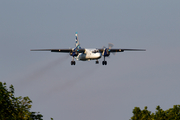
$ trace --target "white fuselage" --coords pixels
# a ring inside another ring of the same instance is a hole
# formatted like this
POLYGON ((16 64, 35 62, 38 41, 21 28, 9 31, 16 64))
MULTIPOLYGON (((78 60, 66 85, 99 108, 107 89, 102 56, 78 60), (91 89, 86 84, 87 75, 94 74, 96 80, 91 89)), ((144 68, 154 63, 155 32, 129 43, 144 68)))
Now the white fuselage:
POLYGON ((85 49, 85 52, 83 53, 78 53, 80 54, 76 57, 74 57, 78 60, 84 61, 91 60, 95 60, 100 59, 102 55, 98 50, 99 49, 85 49))

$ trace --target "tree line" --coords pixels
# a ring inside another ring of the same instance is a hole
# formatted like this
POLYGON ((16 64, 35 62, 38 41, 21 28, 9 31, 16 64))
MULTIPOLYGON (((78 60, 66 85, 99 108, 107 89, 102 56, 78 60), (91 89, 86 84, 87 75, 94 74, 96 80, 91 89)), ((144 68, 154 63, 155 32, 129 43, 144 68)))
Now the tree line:
MULTIPOLYGON (((30 111, 32 102, 29 97, 15 97, 14 94, 14 88, 12 84, 7 90, 6 83, 4 83, 0 82, 0 120, 43 120, 43 115, 38 112, 34 112, 30 111)), ((180 120, 180 105, 174 105, 173 108, 169 108, 168 110, 164 110, 159 107, 161 106, 157 106, 156 109, 155 113, 150 112, 152 111, 147 110, 147 106, 146 105, 142 111, 139 107, 135 107, 132 112, 133 114, 133 115, 130 120, 180 120)), ((53 118, 50 119, 53 120, 53 118)))
POLYGON ((180 105, 174 105, 173 108, 169 108, 168 110, 164 110, 159 107, 161 106, 157 106, 156 109, 155 113, 151 113, 151 111, 147 110, 147 106, 146 105, 142 111, 139 107, 135 107, 133 110, 133 115, 130 120, 180 120, 180 105))

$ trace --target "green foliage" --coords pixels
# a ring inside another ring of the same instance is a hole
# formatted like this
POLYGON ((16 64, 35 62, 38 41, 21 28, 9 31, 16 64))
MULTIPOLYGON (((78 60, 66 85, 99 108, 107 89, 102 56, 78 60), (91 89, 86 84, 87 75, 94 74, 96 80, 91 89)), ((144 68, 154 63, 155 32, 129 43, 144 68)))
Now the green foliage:
POLYGON ((28 120, 43 120, 42 117, 43 117, 40 113, 39 115, 39 111, 36 115, 36 112, 31 112, 30 119, 28 120))
POLYGON ((130 120, 180 120, 180 105, 174 105, 173 108, 171 108, 167 110, 165 110, 165 111, 160 108, 160 106, 157 106, 156 109, 155 113, 151 113, 151 112, 147 110, 147 106, 143 109, 145 110, 141 110, 139 107, 135 107, 133 110, 133 115, 130 120))
POLYGON ((5 83, 0 82, 0 119, 3 120, 43 120, 40 118, 44 117, 42 115, 38 113, 37 116, 35 112, 30 112, 31 104, 32 102, 29 97, 15 97, 14 94, 14 87, 11 85, 9 88, 9 92, 8 90, 5 83))
POLYGON ((144 110, 142 110, 138 107, 135 107, 133 111, 134 116, 130 118, 133 120, 151 120, 151 112, 147 110, 147 106, 145 106, 144 110))

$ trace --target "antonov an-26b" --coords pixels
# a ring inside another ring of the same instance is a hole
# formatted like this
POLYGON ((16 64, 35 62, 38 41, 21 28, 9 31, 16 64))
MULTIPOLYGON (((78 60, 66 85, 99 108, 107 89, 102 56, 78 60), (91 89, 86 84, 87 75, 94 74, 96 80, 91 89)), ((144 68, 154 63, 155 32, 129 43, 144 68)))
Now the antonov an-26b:
POLYGON ((78 38, 78 35, 76 31, 75 36, 75 48, 69 49, 33 49, 30 51, 45 51, 58 52, 69 53, 70 57, 71 55, 72 57, 71 65, 75 65, 77 63, 74 61, 74 57, 77 60, 85 61, 96 60, 95 64, 99 64, 98 58, 99 60, 103 55, 104 59, 102 62, 102 65, 107 65, 107 61, 105 61, 105 57, 108 57, 112 51, 112 53, 114 53, 118 52, 131 51, 145 51, 145 49, 112 49, 113 44, 110 44, 109 42, 109 46, 107 49, 106 47, 98 49, 98 48, 91 49, 81 48, 80 45, 78 38))

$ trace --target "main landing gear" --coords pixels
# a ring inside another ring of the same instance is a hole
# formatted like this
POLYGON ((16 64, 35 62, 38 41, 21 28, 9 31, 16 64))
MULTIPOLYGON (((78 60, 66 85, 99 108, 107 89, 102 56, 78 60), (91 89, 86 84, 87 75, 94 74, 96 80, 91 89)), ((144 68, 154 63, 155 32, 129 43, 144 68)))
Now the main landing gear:
POLYGON ((71 65, 75 65, 77 63, 75 61, 71 61, 71 65))
POLYGON ((74 60, 74 56, 71 62, 71 65, 75 65, 76 63, 74 60))
MULTIPOLYGON (((105 55, 104 57, 104 61, 102 61, 102 65, 107 65, 107 61, 105 61, 105 55)), ((95 63, 98 64, 99 64, 98 58, 95 63)))
POLYGON ((102 61, 102 65, 107 65, 107 61, 102 61))
POLYGON ((107 61, 105 61, 105 55, 104 57, 104 61, 102 61, 102 65, 107 65, 107 61))

